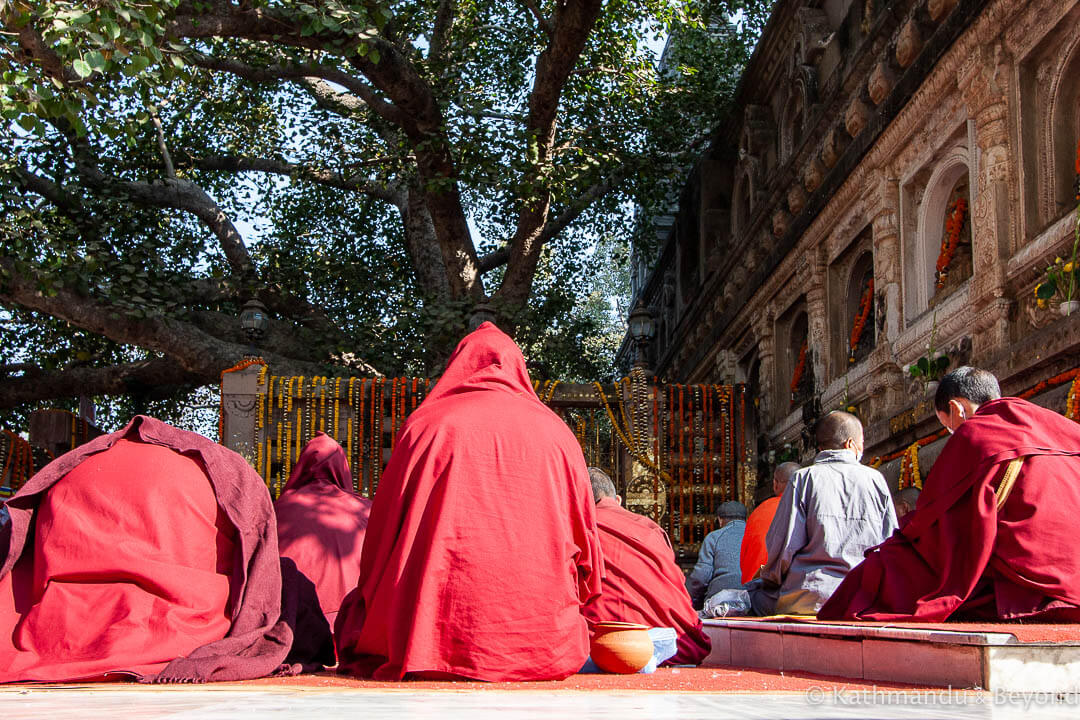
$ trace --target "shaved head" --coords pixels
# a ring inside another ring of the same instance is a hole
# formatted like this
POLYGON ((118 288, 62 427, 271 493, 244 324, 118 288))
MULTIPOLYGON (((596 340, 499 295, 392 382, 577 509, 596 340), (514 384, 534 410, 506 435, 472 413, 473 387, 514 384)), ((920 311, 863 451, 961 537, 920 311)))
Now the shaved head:
POLYGON ((816 442, 819 450, 832 450, 843 449, 848 441, 853 441, 861 447, 863 442, 863 431, 862 424, 856 416, 843 411, 833 411, 824 416, 818 423, 816 429, 816 442))
POLYGON ((918 488, 912 486, 899 491, 893 497, 894 506, 898 520, 910 513, 915 509, 920 492, 918 488))
POLYGON ((594 501, 598 502, 602 499, 612 497, 616 497, 617 493, 611 478, 601 469, 593 467, 588 468, 594 501))
POLYGON ((782 495, 793 474, 802 468, 797 462, 783 462, 775 468, 772 481, 774 494, 778 496, 782 495))

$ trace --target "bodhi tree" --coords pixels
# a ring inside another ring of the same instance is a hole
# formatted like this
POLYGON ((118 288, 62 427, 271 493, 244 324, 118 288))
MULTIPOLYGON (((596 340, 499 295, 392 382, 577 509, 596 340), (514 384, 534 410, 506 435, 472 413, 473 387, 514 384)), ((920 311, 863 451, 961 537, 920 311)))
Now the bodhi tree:
POLYGON ((429 0, 345 2, 122 0, 66 2, 0 0, 0 143, 6 150, 0 161, 0 341, 0 409, 74 395, 171 393, 217 382, 220 372, 255 352, 281 374, 433 372, 449 354, 477 304, 485 302, 531 354, 566 372, 600 372, 599 359, 564 350, 596 329, 596 304, 582 311, 581 300, 619 259, 633 230, 628 208, 655 208, 680 178, 724 110, 770 2, 683 0, 429 0), (271 326, 252 348, 239 330, 239 307, 253 298, 270 308, 271 326), (648 40, 672 34, 661 73, 648 40))

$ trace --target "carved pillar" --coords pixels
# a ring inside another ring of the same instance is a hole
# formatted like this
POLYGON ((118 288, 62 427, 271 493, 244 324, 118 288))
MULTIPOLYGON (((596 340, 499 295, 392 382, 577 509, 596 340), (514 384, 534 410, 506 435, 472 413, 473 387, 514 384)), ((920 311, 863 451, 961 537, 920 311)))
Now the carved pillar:
POLYGON ((828 377, 829 338, 827 328, 826 281, 826 265, 823 254, 820 250, 815 250, 810 268, 810 281, 806 294, 808 325, 808 345, 813 357, 813 364, 817 393, 825 389, 828 377))
POLYGON ((979 150, 977 184, 972 199, 973 280, 970 300, 974 323, 972 340, 974 361, 986 358, 1009 340, 1009 312, 1013 303, 1006 293, 1006 265, 1011 246, 1012 216, 1008 184, 1015 159, 1009 143, 1007 92, 1008 71, 999 46, 993 50, 994 58, 988 57, 990 48, 983 48, 975 52, 961 72, 960 84, 970 117, 974 119, 976 144, 979 150))
POLYGON ((877 346, 889 345, 898 338, 903 321, 901 295, 901 258, 898 220, 899 213, 896 181, 879 174, 877 179, 876 188, 872 196, 878 203, 871 211, 872 217, 874 280, 877 305, 877 346))
POLYGON ((238 371, 224 374, 222 378, 222 423, 223 435, 219 442, 241 455, 252 465, 256 465, 256 408, 259 394, 266 391, 258 386, 258 376, 262 366, 253 365, 238 371))
POLYGON ((754 316, 752 320, 752 331, 758 347, 760 395, 758 408, 762 429, 767 428, 775 422, 773 415, 773 404, 776 376, 774 318, 774 311, 772 307, 768 307, 762 312, 754 316))

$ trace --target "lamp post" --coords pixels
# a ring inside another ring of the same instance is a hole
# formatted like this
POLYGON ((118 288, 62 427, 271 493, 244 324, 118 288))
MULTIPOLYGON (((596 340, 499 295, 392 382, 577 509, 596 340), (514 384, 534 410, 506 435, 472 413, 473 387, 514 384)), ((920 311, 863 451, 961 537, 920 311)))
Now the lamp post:
POLYGON ((243 305, 240 315, 240 323, 249 344, 249 355, 256 356, 256 345, 262 338, 269 325, 269 314, 266 306, 256 299, 250 299, 243 305))
POLYGON ((627 319, 629 334, 635 345, 636 354, 634 366, 648 368, 647 349, 655 334, 656 324, 651 311, 640 302, 629 315, 627 319))
POLYGON ((485 322, 495 323, 496 317, 494 309, 492 305, 485 301, 476 304, 469 318, 468 328, 470 332, 476 329, 485 322))

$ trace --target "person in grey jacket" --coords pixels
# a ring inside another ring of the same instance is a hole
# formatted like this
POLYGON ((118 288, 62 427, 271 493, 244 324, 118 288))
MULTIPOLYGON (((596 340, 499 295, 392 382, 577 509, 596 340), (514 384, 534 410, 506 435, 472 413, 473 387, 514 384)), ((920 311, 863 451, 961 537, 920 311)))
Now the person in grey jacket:
POLYGON ((746 506, 736 500, 721 503, 717 510, 718 528, 707 535, 700 550, 697 562, 686 581, 686 586, 695 608, 700 609, 704 600, 721 590, 741 587, 740 552, 747 514, 746 506))
POLYGON ((860 464, 863 448, 863 427, 856 416, 838 410, 823 417, 816 428, 816 439, 819 452, 811 465, 796 472, 785 489, 766 538, 769 559, 758 578, 745 585, 755 615, 789 614, 815 615, 851 569, 862 561, 866 550, 881 543, 897 529, 897 522, 891 495, 881 472, 860 464))

